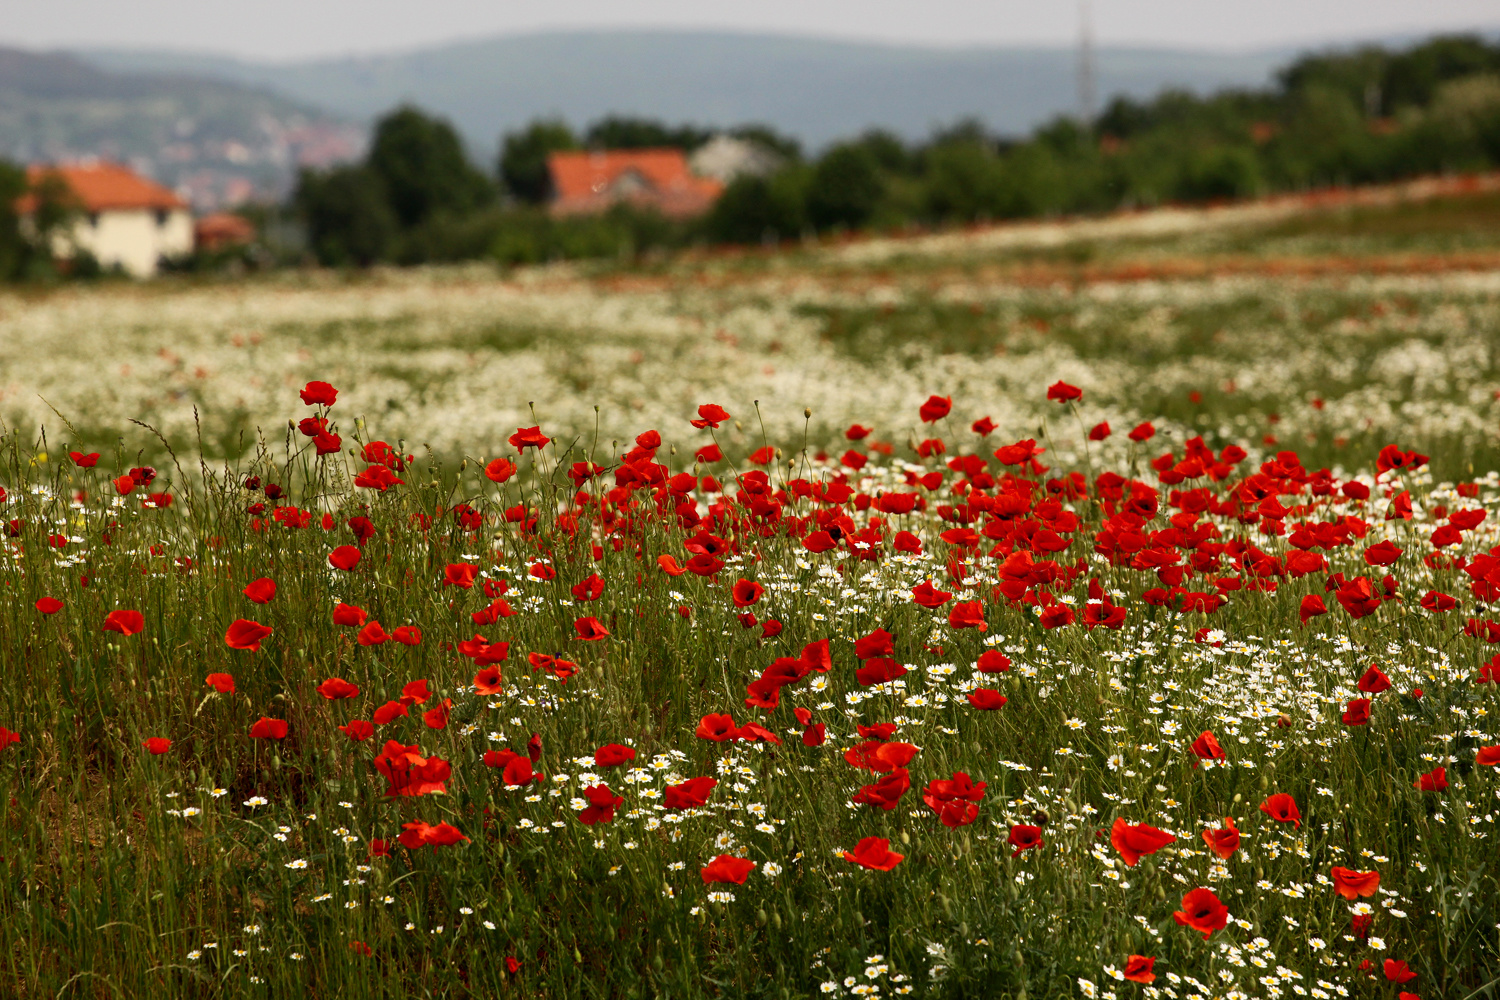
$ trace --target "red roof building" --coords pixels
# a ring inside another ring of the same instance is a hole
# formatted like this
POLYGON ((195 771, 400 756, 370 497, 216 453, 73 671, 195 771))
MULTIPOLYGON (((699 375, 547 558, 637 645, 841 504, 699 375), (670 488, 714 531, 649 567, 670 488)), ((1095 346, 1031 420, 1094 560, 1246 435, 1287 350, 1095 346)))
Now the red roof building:
POLYGON ((52 233, 52 253, 62 259, 76 257, 81 251, 90 254, 104 267, 117 267, 134 276, 147 277, 157 272, 163 258, 175 258, 193 251, 193 225, 188 205, 171 191, 118 164, 101 162, 53 166, 31 166, 26 174, 31 191, 16 201, 16 211, 28 226, 38 206, 38 187, 55 179, 65 187, 66 206, 77 213, 64 230, 52 233))
MULTIPOLYGON (((57 177, 63 181, 83 211, 93 213, 114 210, 187 210, 187 204, 170 190, 135 173, 123 165, 102 162, 95 164, 82 164, 54 166, 34 165, 27 169, 27 181, 32 188, 48 177, 57 177)), ((35 207, 34 196, 26 195, 16 205, 20 214, 29 214, 35 207)))
POLYGON ((552 213, 558 215, 594 214, 620 203, 657 211, 668 217, 683 218, 702 214, 711 207, 724 189, 719 181, 692 174, 683 151, 673 148, 632 150, 564 152, 550 154, 548 163, 553 189, 552 213))

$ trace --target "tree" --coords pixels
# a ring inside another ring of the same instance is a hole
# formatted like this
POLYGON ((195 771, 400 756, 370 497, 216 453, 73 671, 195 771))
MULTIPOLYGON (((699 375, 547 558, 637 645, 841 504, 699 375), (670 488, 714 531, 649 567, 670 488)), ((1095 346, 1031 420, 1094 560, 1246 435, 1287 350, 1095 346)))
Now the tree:
POLYGON ((20 228, 18 215, 15 209, 15 202, 25 193, 27 186, 24 169, 7 161, 0 161, 0 282, 20 276, 26 261, 28 248, 20 228))
POLYGON ((509 133, 504 137, 499 165, 499 176, 506 189, 518 200, 532 204, 543 203, 551 195, 551 181, 547 161, 550 153, 577 149, 578 142, 570 127, 562 120, 534 120, 524 131, 509 133))
POLYGON ((494 191, 488 179, 467 160, 458 134, 448 122, 425 115, 417 109, 406 105, 383 117, 376 125, 375 135, 366 163, 369 170, 383 183, 390 208, 402 229, 411 229, 440 214, 462 214, 474 210, 492 199, 494 191))
POLYGON ((586 135, 586 143, 590 148, 605 149, 633 149, 667 147, 691 151, 711 139, 714 132, 689 125, 670 127, 657 120, 612 115, 591 124, 586 135))
POLYGON ((705 222, 705 228, 711 239, 721 242, 746 243, 772 242, 795 236, 806 226, 805 190, 808 169, 804 166, 791 166, 768 178, 743 176, 733 181, 721 195, 705 222))
POLYGON ((366 166, 344 166, 324 172, 303 170, 293 200, 307 228, 309 247, 320 262, 328 266, 368 265, 387 259, 391 254, 398 230, 397 220, 391 209, 383 180, 366 166))
POLYGON ((838 227, 857 228, 867 224, 873 215, 883 193, 884 187, 875 155, 864 144, 845 144, 833 147, 819 161, 813 171, 807 194, 807 209, 809 221, 819 229, 838 227))

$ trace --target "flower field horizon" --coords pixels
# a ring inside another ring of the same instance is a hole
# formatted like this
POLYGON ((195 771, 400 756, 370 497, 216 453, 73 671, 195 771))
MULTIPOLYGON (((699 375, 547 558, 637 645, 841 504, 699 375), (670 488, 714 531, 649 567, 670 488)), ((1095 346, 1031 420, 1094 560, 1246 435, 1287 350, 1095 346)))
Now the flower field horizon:
POLYGON ((1493 996, 1500 971, 1500 772, 1500 449, 1496 445, 1500 272, 1004 285, 952 273, 817 272, 584 279, 545 273, 503 281, 458 270, 350 281, 74 292, 1 303, 0 602, 0 987, 9 996, 593 997, 1432 998, 1493 996))

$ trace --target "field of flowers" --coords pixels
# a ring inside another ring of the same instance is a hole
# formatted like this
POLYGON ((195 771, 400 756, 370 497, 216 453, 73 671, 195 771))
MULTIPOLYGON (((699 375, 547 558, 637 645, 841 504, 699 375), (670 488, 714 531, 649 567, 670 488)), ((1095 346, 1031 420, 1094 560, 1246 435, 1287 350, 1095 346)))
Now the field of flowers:
POLYGON ((1433 269, 1371 276, 1247 273, 1215 278, 996 282, 975 262, 907 269, 794 260, 601 274, 438 272, 60 292, 0 305, 0 992, 7 996, 694 997, 1480 998, 1500 994, 1500 726, 1500 447, 1500 271, 1433 269))

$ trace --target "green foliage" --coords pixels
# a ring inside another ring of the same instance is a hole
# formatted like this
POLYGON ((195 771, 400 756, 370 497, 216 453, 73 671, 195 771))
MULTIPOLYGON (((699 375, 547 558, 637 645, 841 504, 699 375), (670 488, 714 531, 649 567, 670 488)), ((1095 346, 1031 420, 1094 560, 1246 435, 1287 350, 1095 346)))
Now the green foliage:
POLYGON ((379 120, 365 166, 384 183, 389 205, 402 229, 412 229, 440 215, 457 215, 470 212, 493 198, 493 186, 466 158, 460 138, 451 124, 428 116, 413 107, 402 107, 379 120))
POLYGON ((346 166, 323 172, 305 170, 301 175, 294 201, 306 225, 309 247, 321 263, 332 266, 366 266, 387 259, 395 243, 398 232, 398 223, 383 182, 375 172, 364 166, 346 166))
POLYGON ((852 229, 865 225, 872 217, 884 192, 880 161, 865 142, 834 146, 814 166, 806 191, 807 215, 811 223, 821 229, 843 228, 852 229))
POLYGON ((665 147, 692 150, 702 145, 712 137, 714 130, 688 125, 671 126, 654 119, 610 115, 590 125, 585 135, 585 144, 591 148, 606 149, 636 149, 665 147))
POLYGON ((800 234, 807 226, 805 187, 811 175, 806 167, 780 171, 771 177, 741 177, 732 182, 718 200, 703 226, 710 238, 721 242, 751 244, 784 240, 800 234))
POLYGON ((522 131, 507 134, 503 139, 499 168, 499 176, 507 191, 520 201, 532 204, 540 204, 548 198, 551 192, 551 182, 547 164, 548 155, 555 152, 577 149, 578 142, 570 127, 560 119, 534 121, 522 131))

